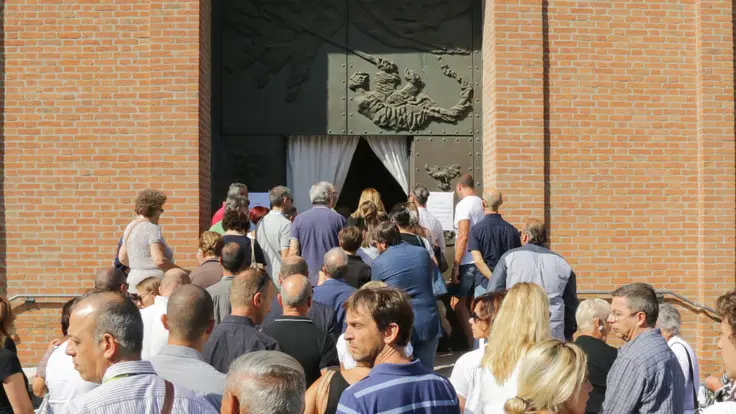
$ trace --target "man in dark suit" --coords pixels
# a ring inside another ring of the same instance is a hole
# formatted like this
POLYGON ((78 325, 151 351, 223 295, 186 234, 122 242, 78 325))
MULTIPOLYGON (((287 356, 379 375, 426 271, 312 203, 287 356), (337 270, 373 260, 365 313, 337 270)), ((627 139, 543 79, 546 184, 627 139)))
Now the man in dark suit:
MULTIPOLYGON (((315 326, 332 337, 332 339, 336 342, 342 330, 338 326, 336 311, 332 308, 322 304, 314 302, 307 315, 313 321, 315 326)), ((299 274, 304 275, 308 275, 308 266, 305 260, 299 256, 290 256, 283 260, 279 275, 280 283, 288 276, 299 274)), ((261 325, 261 329, 265 328, 277 318, 281 316, 283 309, 276 296, 271 304, 270 311, 261 325)))

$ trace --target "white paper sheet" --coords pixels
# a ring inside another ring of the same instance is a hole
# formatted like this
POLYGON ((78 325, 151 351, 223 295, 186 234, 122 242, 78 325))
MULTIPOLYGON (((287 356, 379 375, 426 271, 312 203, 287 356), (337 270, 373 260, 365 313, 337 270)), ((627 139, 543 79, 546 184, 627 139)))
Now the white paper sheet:
POLYGON ((431 192, 427 204, 427 210, 439 220, 444 231, 449 231, 453 230, 454 200, 454 192, 431 192))

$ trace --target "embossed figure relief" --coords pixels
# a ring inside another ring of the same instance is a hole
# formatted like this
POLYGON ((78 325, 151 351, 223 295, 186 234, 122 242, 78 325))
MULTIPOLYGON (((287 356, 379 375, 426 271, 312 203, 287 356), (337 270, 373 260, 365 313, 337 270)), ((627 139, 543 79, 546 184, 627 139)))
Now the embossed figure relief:
POLYGON ((436 165, 430 166, 425 163, 424 167, 430 177, 434 178, 438 183, 438 187, 443 191, 450 191, 452 186, 451 185, 452 180, 460 175, 461 167, 459 164, 454 164, 449 166, 441 167, 436 165))

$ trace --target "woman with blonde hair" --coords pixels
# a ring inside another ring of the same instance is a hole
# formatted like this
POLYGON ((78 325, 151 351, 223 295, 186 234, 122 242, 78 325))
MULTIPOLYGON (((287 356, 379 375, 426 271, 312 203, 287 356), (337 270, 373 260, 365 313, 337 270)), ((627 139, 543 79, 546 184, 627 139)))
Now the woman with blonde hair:
POLYGON ((362 191, 358 204, 358 208, 352 213, 350 217, 355 218, 360 217, 360 207, 363 203, 367 201, 371 201, 376 207, 379 212, 384 212, 386 211, 379 192, 373 188, 367 188, 362 191))
POLYGON ((506 401, 504 408, 506 414, 542 413, 577 414, 584 414, 589 393, 592 388, 590 383, 587 379, 587 358, 582 349, 573 344, 566 344, 557 340, 550 340, 541 343, 529 350, 522 360, 519 367, 517 392, 515 396, 506 401))
POLYGON ((532 347, 551 338, 550 319, 548 297, 542 288, 532 283, 518 283, 509 290, 493 322, 480 366, 475 370, 469 384, 465 407, 467 412, 488 414, 493 413, 503 413, 503 407, 506 400, 516 395, 519 361, 532 347))
POLYGON ((153 304, 156 296, 160 294, 159 290, 161 283, 161 279, 154 277, 149 277, 140 282, 136 287, 137 294, 131 294, 133 302, 141 309, 145 308, 153 304))

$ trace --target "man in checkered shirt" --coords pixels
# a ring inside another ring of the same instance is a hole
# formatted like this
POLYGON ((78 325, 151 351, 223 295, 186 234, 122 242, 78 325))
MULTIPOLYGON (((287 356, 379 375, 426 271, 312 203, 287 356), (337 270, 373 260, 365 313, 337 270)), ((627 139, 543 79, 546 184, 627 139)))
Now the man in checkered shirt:
POLYGON ((608 319, 614 333, 627 342, 620 350, 617 358, 608 374, 606 395, 603 404, 603 412, 607 414, 642 413, 667 413, 678 414, 683 413, 684 376, 675 355, 670 349, 658 329, 654 328, 657 320, 659 307, 655 291, 650 285, 642 283, 632 283, 613 291, 612 312, 608 319))

